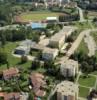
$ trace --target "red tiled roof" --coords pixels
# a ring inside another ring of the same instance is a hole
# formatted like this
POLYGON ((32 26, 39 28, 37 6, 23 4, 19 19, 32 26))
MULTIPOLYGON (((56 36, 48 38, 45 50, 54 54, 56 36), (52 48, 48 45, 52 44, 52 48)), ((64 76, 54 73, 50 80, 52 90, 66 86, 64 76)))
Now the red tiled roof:
POLYGON ((16 100, 20 100, 20 93, 16 92, 18 93, 11 92, 13 93, 10 93, 0 92, 0 97, 3 97, 4 99, 5 100, 14 100, 12 99, 16 100))
POLYGON ((4 96, 4 100, 14 100, 12 99, 16 100, 20 100, 20 93, 8 93, 7 95, 7 92, 4 96))
POLYGON ((16 75, 17 76, 19 72, 20 71, 16 68, 13 68, 13 67, 9 69, 3 71, 3 76, 5 79, 8 75, 9 76, 11 77, 16 75))
POLYGON ((45 95, 45 91, 39 89, 42 87, 47 83, 43 80, 44 78, 44 76, 42 74, 38 73, 32 73, 30 77, 33 88, 34 92, 36 96, 44 96, 45 95))

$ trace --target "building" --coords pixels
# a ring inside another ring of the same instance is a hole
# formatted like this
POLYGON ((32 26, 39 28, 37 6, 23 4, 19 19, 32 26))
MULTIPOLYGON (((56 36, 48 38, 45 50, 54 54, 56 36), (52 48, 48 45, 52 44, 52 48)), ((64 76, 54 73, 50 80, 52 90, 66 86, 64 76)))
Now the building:
POLYGON ((41 97, 45 96, 46 92, 41 88, 45 88, 43 87, 47 84, 46 83, 44 80, 44 76, 42 74, 38 73, 32 73, 30 77, 30 81, 31 81, 32 88, 36 96, 41 97))
POLYGON ((41 29, 46 28, 46 24, 44 23, 37 23, 33 22, 35 23, 31 23, 31 28, 34 29, 41 29))
POLYGON ((15 47, 14 54, 21 55, 28 55, 30 51, 30 48, 29 48, 25 46, 18 46, 16 49, 15 47))
POLYGON ((32 42, 32 40, 27 39, 23 41, 18 45, 20 46, 24 46, 30 48, 34 42, 32 42))
POLYGON ((7 69, 3 71, 3 76, 4 80, 6 80, 10 79, 14 77, 18 77, 19 75, 19 70, 16 68, 12 68, 14 67, 7 69))
POLYGON ((35 43, 31 46, 31 50, 34 51, 43 51, 44 47, 44 46, 40 44, 35 43))
POLYGON ((59 32, 52 36, 49 42, 49 45, 54 48, 59 48, 59 49, 64 45, 65 41, 66 38, 71 35, 71 33, 77 28, 69 26, 64 26, 62 30, 59 31, 59 32))
POLYGON ((60 48, 59 49, 64 45, 65 41, 65 37, 64 33, 58 32, 60 33, 57 33, 51 37, 50 41, 49 42, 50 47, 56 48, 60 48))
POLYGON ((78 94, 79 90, 78 85, 77 85, 72 82, 68 81, 64 81, 62 82, 59 84, 58 84, 56 88, 57 90, 56 89, 57 95, 57 100, 78 100, 78 94))
POLYGON ((66 62, 62 63, 60 69, 60 73, 65 77, 74 77, 78 72, 78 68, 79 70, 78 66, 78 62, 73 60, 67 60, 66 62))
POLYGON ((45 60, 54 60, 58 54, 59 50, 58 52, 58 49, 56 49, 46 48, 48 47, 44 48, 43 52, 42 53, 42 58, 45 60))
POLYGON ((58 22, 58 18, 56 17, 47 17, 46 19, 47 23, 53 23, 58 22))
POLYGON ((23 93, 15 92, 8 93, 2 92, 0 92, 0 97, 4 99, 5 100, 28 100, 29 95, 28 94, 28 93, 21 92, 23 93))

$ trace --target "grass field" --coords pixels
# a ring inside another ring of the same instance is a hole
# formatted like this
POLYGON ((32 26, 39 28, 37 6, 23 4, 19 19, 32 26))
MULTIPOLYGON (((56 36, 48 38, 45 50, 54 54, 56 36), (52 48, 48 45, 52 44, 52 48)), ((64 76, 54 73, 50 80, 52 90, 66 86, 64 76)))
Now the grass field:
POLYGON ((88 96, 89 92, 89 88, 85 88, 80 86, 79 89, 79 97, 87 98, 86 97, 88 96))
POLYGON ((48 17, 58 17, 61 13, 52 12, 48 11, 33 11, 35 12, 22 13, 20 16, 21 20, 24 21, 31 21, 29 20, 33 21, 37 21, 44 20, 48 17))
POLYGON ((83 53, 88 54, 88 49, 84 41, 84 39, 83 39, 80 44, 77 50, 77 52, 85 52, 83 53))
MULTIPOLYGON (((32 66, 31 65, 31 62, 29 60, 28 62, 24 64, 20 64, 21 60, 18 58, 12 56, 12 51, 16 48, 19 43, 20 42, 9 42, 3 47, 5 48, 1 48, 7 53, 8 57, 9 67, 21 66, 26 68, 25 69, 28 67, 32 66)), ((0 66, 0 70, 6 69, 7 65, 5 64, 4 64, 0 66)))
POLYGON ((86 78, 83 77, 83 74, 79 79, 78 81, 80 85, 87 87, 93 87, 95 84, 96 78, 93 76, 88 75, 90 76, 86 78))

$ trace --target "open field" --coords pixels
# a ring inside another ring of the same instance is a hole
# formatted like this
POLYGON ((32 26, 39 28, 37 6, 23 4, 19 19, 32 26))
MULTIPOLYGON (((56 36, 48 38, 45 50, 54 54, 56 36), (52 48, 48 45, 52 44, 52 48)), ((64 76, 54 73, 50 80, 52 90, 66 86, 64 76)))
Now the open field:
POLYGON ((81 75, 78 81, 80 85, 87 87, 93 87, 96 81, 96 77, 89 75, 88 77, 84 78, 83 75, 81 75))
POLYGON ((61 13, 52 12, 48 11, 33 11, 35 12, 22 13, 20 16, 21 20, 26 22, 31 20, 32 21, 37 21, 44 20, 48 17, 58 17, 61 13))
POLYGON ((84 39, 83 39, 79 46, 77 50, 77 52, 85 52, 83 53, 88 54, 88 49, 84 41, 84 39))
POLYGON ((87 88, 79 86, 79 97, 81 97, 86 98, 89 93, 89 88, 87 88))

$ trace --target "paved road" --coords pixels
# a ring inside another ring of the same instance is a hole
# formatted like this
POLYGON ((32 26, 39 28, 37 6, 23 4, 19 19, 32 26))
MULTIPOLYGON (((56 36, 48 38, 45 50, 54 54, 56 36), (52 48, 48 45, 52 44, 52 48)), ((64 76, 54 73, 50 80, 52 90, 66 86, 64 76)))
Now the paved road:
POLYGON ((84 40, 87 45, 89 51, 88 55, 91 56, 95 55, 96 48, 96 44, 93 38, 90 34, 90 33, 86 34, 85 33, 85 37, 84 40))

